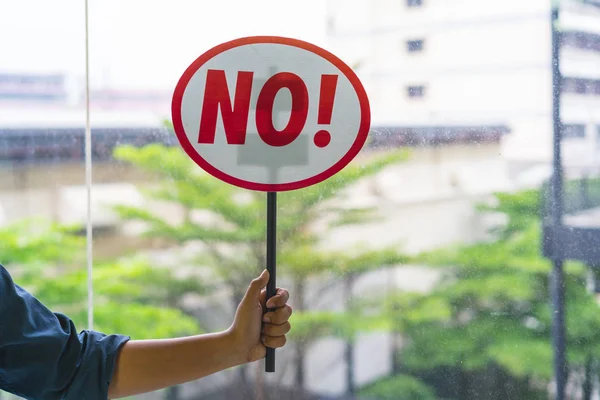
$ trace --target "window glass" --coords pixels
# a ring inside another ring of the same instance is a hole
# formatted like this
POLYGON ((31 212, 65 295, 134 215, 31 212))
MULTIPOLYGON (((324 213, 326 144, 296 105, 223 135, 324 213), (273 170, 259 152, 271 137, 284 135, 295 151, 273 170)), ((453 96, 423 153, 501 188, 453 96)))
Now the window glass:
MULTIPOLYGON (((85 329, 87 301, 85 271, 86 266, 85 245, 85 230, 79 225, 71 225, 72 219, 71 210, 85 210, 85 199, 75 199, 67 205, 69 188, 83 187, 85 182, 83 148, 85 110, 80 98, 85 71, 84 58, 85 53, 84 40, 83 2, 61 1, 52 4, 35 0, 2 4, 0 15, 0 186, 0 262, 11 274, 17 283, 35 294, 55 311, 69 313, 77 322, 78 328, 85 329)), ((5 333, 10 316, 2 315, 2 329, 5 333)), ((14 397, 0 391, 1 399, 14 397)), ((5 353, 0 356, 4 369, 5 353)), ((7 345, 0 338, 0 347, 7 345)), ((0 302, 6 304, 7 298, 2 298, 0 302)), ((6 340, 6 334, 0 334, 6 340)))
MULTIPOLYGON (((278 194, 277 284, 290 290, 293 312, 287 346, 276 351, 276 373, 266 374, 263 361, 223 371, 200 380, 134 397, 138 399, 356 399, 383 400, 424 399, 489 400, 555 398, 556 320, 551 271, 563 271, 566 320, 567 386, 573 398, 590 399, 597 394, 600 329, 598 250, 600 243, 600 7, 596 1, 366 0, 243 1, 89 0, 89 71, 86 76, 86 15, 83 1, 18 0, 1 7, 0 46, 0 261, 20 284, 56 312, 68 314, 78 328, 130 335, 134 340, 178 337, 227 330, 249 283, 266 267, 266 193, 235 188, 203 172, 183 151, 175 135, 171 115, 172 92, 184 71, 200 54, 223 42, 244 36, 275 35, 307 40, 337 55, 357 73, 369 96, 371 115, 370 137, 358 156, 336 176, 312 187, 278 194), (560 3, 557 61, 552 59, 551 6, 560 3), (86 184, 86 113, 91 123, 91 199, 86 184), (553 93, 558 93, 560 120, 554 120, 553 93), (555 228, 555 211, 562 209, 564 228, 555 228), (562 75, 553 88, 553 65, 558 65, 562 75), (562 182, 561 196, 553 197, 555 182, 562 182), (90 292, 87 267, 93 270, 90 292), (554 164, 558 149, 562 165, 554 164)), ((15 397, 0 391, 1 400, 15 397)))

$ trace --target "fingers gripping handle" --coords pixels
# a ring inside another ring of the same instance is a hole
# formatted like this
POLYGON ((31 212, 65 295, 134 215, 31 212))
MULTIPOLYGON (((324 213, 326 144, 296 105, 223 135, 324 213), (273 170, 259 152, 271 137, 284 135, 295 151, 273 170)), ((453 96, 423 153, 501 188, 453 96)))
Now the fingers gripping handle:
MULTIPOLYGON (((275 348, 266 347, 265 371, 270 373, 275 372, 275 348)), ((273 276, 271 276, 269 283, 267 287, 267 299, 271 297, 275 294, 275 288, 271 289, 271 286, 275 286, 273 276), (273 282, 273 285, 270 283, 273 282)))
MULTIPOLYGON (((267 285, 267 289, 266 296, 267 300, 274 296, 276 293, 276 228, 277 196, 277 192, 267 192, 267 244, 266 255, 267 269, 270 275, 269 281, 267 285)), ((268 347, 266 348, 265 371, 268 372, 275 372, 275 349, 268 347)))

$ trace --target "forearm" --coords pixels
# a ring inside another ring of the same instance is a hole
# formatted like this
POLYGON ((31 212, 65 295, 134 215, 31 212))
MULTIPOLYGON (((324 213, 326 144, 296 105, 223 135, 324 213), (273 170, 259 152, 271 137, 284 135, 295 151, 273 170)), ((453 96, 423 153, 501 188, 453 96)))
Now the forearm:
POLYGON ((209 375, 244 363, 243 354, 235 345, 232 335, 227 332, 216 333, 175 339, 131 341, 124 345, 120 352, 109 389, 109 398, 119 398, 152 391, 202 378, 209 375))

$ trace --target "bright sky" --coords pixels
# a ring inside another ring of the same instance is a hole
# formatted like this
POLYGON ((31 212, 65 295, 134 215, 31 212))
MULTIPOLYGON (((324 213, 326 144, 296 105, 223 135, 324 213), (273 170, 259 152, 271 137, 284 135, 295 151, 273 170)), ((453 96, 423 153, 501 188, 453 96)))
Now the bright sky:
MULTIPOLYGON (((172 89, 187 66, 197 57, 212 46, 237 37, 253 35, 276 35, 293 37, 325 46, 325 0, 302 0, 298 1, 266 0, 89 0, 90 14, 90 53, 92 82, 94 86, 107 83, 116 88, 172 89)), ((15 0, 5 2, 0 8, 0 72, 65 72, 72 76, 81 77, 85 71, 84 22, 84 0, 15 0)))

